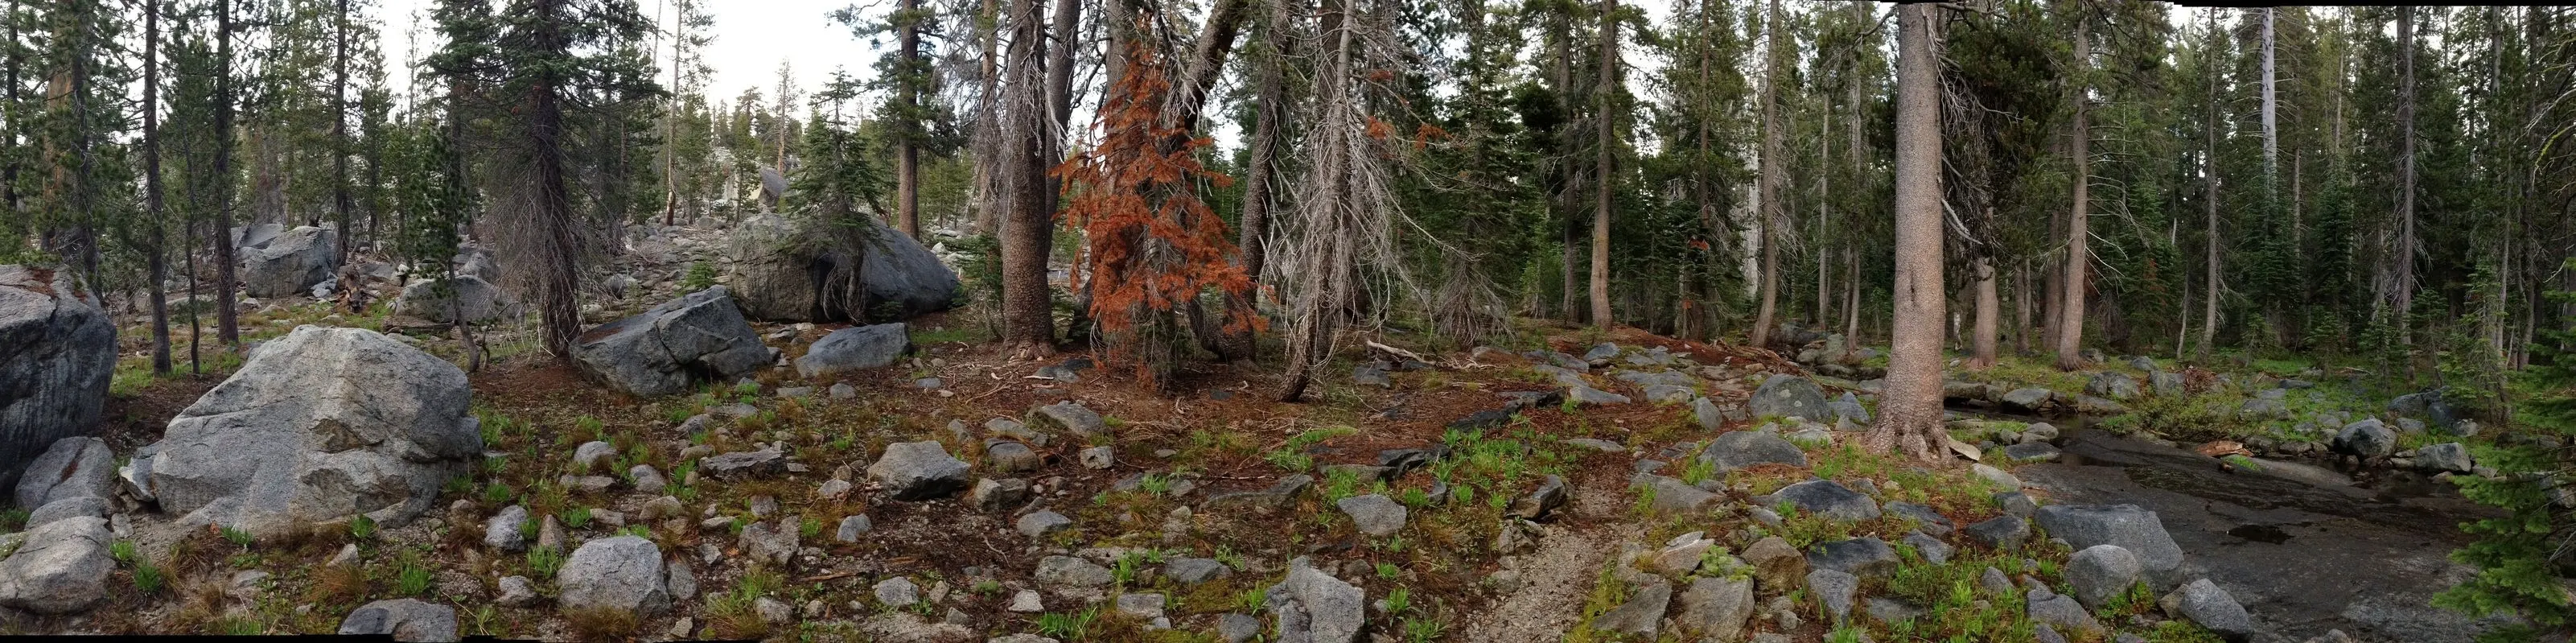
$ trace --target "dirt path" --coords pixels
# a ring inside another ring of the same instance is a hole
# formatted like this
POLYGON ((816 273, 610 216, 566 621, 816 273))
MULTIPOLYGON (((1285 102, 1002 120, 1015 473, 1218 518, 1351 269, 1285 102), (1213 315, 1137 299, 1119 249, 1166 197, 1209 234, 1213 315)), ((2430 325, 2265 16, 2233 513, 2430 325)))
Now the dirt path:
POLYGON ((1590 476, 1576 483, 1572 505, 1583 526, 1550 525, 1531 551, 1516 557, 1520 586, 1466 625, 1462 640, 1499 643, 1535 643, 1560 641, 1581 618, 1581 611, 1609 557, 1623 545, 1643 535, 1642 527, 1629 521, 1602 522, 1616 518, 1628 502, 1622 479, 1610 476, 1590 476))

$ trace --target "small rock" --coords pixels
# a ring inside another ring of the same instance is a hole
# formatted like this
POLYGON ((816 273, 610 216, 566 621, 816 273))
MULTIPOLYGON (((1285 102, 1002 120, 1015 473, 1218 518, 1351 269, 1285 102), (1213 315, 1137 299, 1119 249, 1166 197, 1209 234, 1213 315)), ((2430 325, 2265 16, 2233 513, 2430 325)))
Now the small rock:
POLYGON ((503 509, 486 521, 483 541, 486 546, 505 552, 520 552, 527 548, 526 538, 521 531, 521 525, 528 523, 528 514, 523 506, 513 505, 503 509))
POLYGON ((1017 613, 1038 613, 1043 612, 1044 608, 1041 595, 1035 590, 1022 590, 1016 593, 1006 611, 1017 613))
POLYGON ((920 602, 919 588, 907 578, 895 577, 879 582, 872 587, 872 595, 880 604, 894 608, 905 608, 920 602))
POLYGON ((1822 605, 1830 622, 1837 625, 1848 622, 1860 581, 1853 575, 1832 569, 1814 569, 1805 576, 1805 588, 1809 596, 1822 605))
POLYGON ((2185 584, 2159 601, 2160 606, 2170 615, 2190 621, 2231 640, 2243 640, 2251 635, 2254 629, 2250 616, 2237 601, 2224 590, 2204 578, 2185 584))
POLYGON ((921 501, 947 496, 965 488, 970 465, 948 455, 941 443, 934 441, 889 444, 881 457, 867 468, 868 475, 894 500, 921 501))
POLYGON ((1970 525, 1962 529, 1962 533, 1972 542, 1993 549, 2009 551, 2018 549, 2030 536, 2029 523, 2018 516, 2007 514, 1998 517, 1970 525))
POLYGON ((602 441, 590 441, 577 446, 573 459, 577 471, 586 472, 597 470, 599 465, 612 459, 617 455, 617 449, 613 444, 602 441))
POLYGON ((872 530, 872 525, 869 517, 863 514, 846 516, 839 523, 836 529, 836 540, 845 543, 857 541, 860 536, 872 530))
POLYGON ((1016 522, 1016 530, 1031 539, 1042 538, 1057 531, 1072 527, 1072 522, 1068 517, 1053 511, 1041 510, 1020 517, 1016 522))
POLYGON ((452 607, 405 598, 372 602, 362 606, 348 615, 338 629, 339 635, 388 636, 397 641, 459 641, 456 610, 452 607))
POLYGON ((1657 636, 1663 616, 1669 606, 1673 592, 1670 584, 1657 580, 1634 590, 1627 602, 1597 616, 1592 623, 1592 629, 1649 639, 1657 636))
POLYGON ((1336 502, 1336 507, 1351 517, 1355 525, 1363 533, 1375 536, 1384 536, 1392 534, 1401 529, 1406 523, 1407 511, 1404 506, 1381 494, 1369 494, 1341 499, 1336 502))
POLYGON ((1892 547, 1877 538, 1864 537, 1840 541, 1816 543, 1807 550, 1807 563, 1812 568, 1830 569, 1865 578, 1891 578, 1901 562, 1892 547))
POLYGON ((1109 446, 1097 446, 1083 449, 1079 452, 1078 457, 1082 465, 1086 468, 1096 470, 1105 470, 1113 467, 1115 463, 1115 451, 1109 446))
POLYGON ((2144 569, 2135 555, 2120 546, 2104 544, 2092 546, 2076 553, 2070 558, 2064 570, 2064 576, 2071 593, 2088 608, 2101 609, 2142 579, 2144 569))

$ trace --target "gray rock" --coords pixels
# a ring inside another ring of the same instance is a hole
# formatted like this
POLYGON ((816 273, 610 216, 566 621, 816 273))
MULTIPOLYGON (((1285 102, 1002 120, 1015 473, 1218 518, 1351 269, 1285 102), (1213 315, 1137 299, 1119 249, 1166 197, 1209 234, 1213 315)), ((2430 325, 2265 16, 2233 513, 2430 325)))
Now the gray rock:
POLYGON ((1703 431, 1715 432, 1721 429, 1726 419, 1726 413, 1712 401, 1705 397, 1694 398, 1692 403, 1694 419, 1703 431))
POLYGON ((1291 474, 1280 478, 1266 489, 1217 493, 1211 493, 1202 506, 1210 508, 1232 505, 1245 505, 1261 508, 1274 509, 1292 502, 1303 490, 1314 482, 1314 477, 1304 474, 1291 474))
POLYGON ((2054 392, 2044 388, 2027 387, 2012 390, 2003 394, 1997 401, 2009 408, 2025 412, 2039 412, 2047 410, 2052 406, 2056 396, 2054 392))
POLYGON ((1514 500, 1506 512, 1506 516, 1536 521, 1548 519, 1557 508, 1563 507, 1568 497, 1565 483, 1560 476, 1550 474, 1545 476, 1539 485, 1528 494, 1514 500))
POLYGON ((737 545, 743 556, 753 561, 774 565, 786 565, 799 549, 800 532, 793 518, 783 518, 775 523, 756 521, 743 528, 737 539, 737 545))
POLYGON ((773 354, 746 321, 725 286, 715 286, 659 305, 643 313, 597 327, 581 334, 572 350, 575 363, 583 373, 629 395, 648 397, 683 393, 706 381, 727 381, 773 363, 773 354))
POLYGON ((91 437, 70 437, 57 440, 25 467, 16 484, 15 493, 18 506, 25 509, 39 509, 62 500, 84 497, 105 499, 111 496, 115 483, 116 464, 114 456, 104 441, 91 437))
POLYGON ((2160 600, 2159 604, 2169 615, 2195 623, 2231 641, 2243 641, 2253 634, 2254 626, 2250 616, 2236 600, 2224 590, 2204 578, 2183 585, 2160 600))
POLYGON ((1058 531, 1070 528, 1072 524, 1071 519, 1059 513, 1048 510, 1042 510, 1021 516, 1016 522, 1015 528, 1025 536, 1032 538, 1041 538, 1058 531))
POLYGON ((1042 558, 1032 576, 1033 580, 1044 585, 1074 587, 1097 587, 1111 585, 1116 579, 1109 569, 1082 559, 1066 556, 1048 556, 1042 558))
POLYGON ((2003 595, 2008 595, 2014 592, 2016 588, 2012 581, 2006 577, 2002 571, 1993 567, 1988 567, 1979 578, 1978 583, 1979 589, 1992 594, 2003 595))
POLYGON ((2027 518, 2035 514, 2037 510, 2037 504, 2026 495, 2019 491, 1998 492, 1992 496, 1993 502, 2006 514, 2027 518))
POLYGON ((2008 446, 2001 450, 2006 459, 2013 462, 2039 462, 2054 461, 2060 457, 2060 449, 2046 442, 2023 442, 2008 446))
POLYGON ((1950 534, 1954 527, 1951 521, 1929 506, 1899 501, 1892 501, 1884 504, 1884 512, 1916 521, 1924 533, 1937 536, 1950 534))
POLYGON ((701 459, 697 466, 699 472, 720 480, 737 481, 755 479, 777 475, 785 472, 787 463, 785 454, 774 449, 764 448, 759 450, 726 453, 701 459))
POLYGON ((2363 457, 2379 457, 2391 455, 2397 448, 2397 434, 2375 418, 2368 418, 2347 425, 2340 430, 2332 440, 2331 445, 2334 451, 2363 457))
POLYGON ((498 582, 498 595, 495 602, 504 607, 524 608, 534 606, 540 599, 533 581, 524 576, 513 575, 501 578, 498 582))
POLYGON ((1106 470, 1115 466, 1115 450, 1105 445, 1086 448, 1078 452, 1078 459, 1084 468, 1095 470, 1106 470))
POLYGON ((2142 397, 2141 387, 2135 379, 2125 374, 2111 371, 2095 372, 2088 380, 2085 390, 2087 394, 2123 401, 2142 397))
POLYGON ((1363 533, 1375 536, 1388 536, 1401 529, 1406 523, 1407 511, 1404 506, 1381 494, 1368 494, 1344 498, 1336 502, 1336 507, 1351 517, 1356 527, 1363 533))
POLYGON ((1598 615, 1592 622, 1592 629, 1648 639, 1654 639, 1659 632, 1661 621, 1670 604, 1673 592, 1670 584, 1660 580, 1655 580, 1635 589, 1626 602, 1598 615))
POLYGON ((337 266, 338 233, 320 227, 300 226, 286 231, 256 247, 237 249, 241 264, 240 281, 248 297, 273 298, 305 293, 312 286, 329 280, 337 266))
POLYGON ((2455 442, 2427 446, 2417 450, 2414 463, 2417 468, 2432 471, 2448 471, 2458 473, 2467 473, 2473 471, 2475 467, 2472 456, 2465 446, 2455 442))
POLYGON ((1680 595, 1678 609, 1673 618, 1679 629, 1700 634, 1702 641, 1734 641, 1741 637, 1755 610, 1753 578, 1706 578, 1695 578, 1680 595))
POLYGON ((987 469, 995 473, 1005 474, 1036 471, 1042 464, 1041 456, 1028 446, 1020 443, 1006 440, 997 440, 986 444, 984 459, 987 469))
POLYGON ((1767 536, 1745 549, 1742 559, 1754 569, 1754 576, 1765 593, 1785 593, 1805 578, 1808 572, 1806 556, 1779 536, 1767 536))
POLYGON ((1641 493, 1650 494, 1649 511, 1662 515, 1686 514, 1701 511, 1721 499, 1715 494, 1673 478, 1648 474, 1638 474, 1632 478, 1632 486, 1638 488, 1641 493))
MULTIPOLYGON (((2246 401, 2239 409, 2239 415, 2247 419, 2262 420, 2289 419, 2291 413, 2285 402, 2279 399, 2258 398, 2246 401)), ((2270 389, 2275 392, 2280 389, 2270 389)))
POLYGON ((617 448, 612 444, 601 441, 592 441, 581 444, 576 448, 573 459, 577 471, 586 472, 596 470, 600 463, 608 461, 617 455, 617 448))
POLYGON ((2119 505, 2089 506, 2053 505, 2042 507, 2035 513, 2035 522, 2052 537, 2065 540, 2074 547, 2080 549, 2106 544, 2120 546, 2135 555, 2150 576, 2172 571, 2181 565, 2183 553, 2171 538, 2154 512, 2134 505, 2119 505))
POLYGON ((1564 440, 1566 444, 1606 453, 1616 453, 1628 451, 1627 447, 1619 443, 1595 438, 1575 438, 1564 440))
POLYGON ((2124 548, 2108 544, 2091 546, 2075 553, 2069 560, 2064 570, 2064 576, 2070 592, 2087 607, 2099 610, 2143 579, 2144 568, 2136 556, 2124 548))
POLYGON ((1175 558, 1167 561, 1163 568, 1163 576, 1184 585, 1194 585, 1229 576, 1233 570, 1215 559, 1203 558, 1175 558))
POLYGON ((521 505, 511 505, 503 509, 485 521, 483 542, 487 546, 503 552, 517 552, 526 550, 528 545, 526 537, 522 531, 522 525, 529 521, 529 514, 521 505))
POLYGON ((1953 548, 1945 542, 1918 531, 1909 534, 1900 541, 1911 547, 1929 563, 1937 565, 1947 563, 1954 552, 1953 548))
POLYGON ((1630 403, 1631 399, 1623 395, 1602 391, 1583 384, 1577 383, 1567 387, 1565 394, 1566 398, 1580 405, 1609 405, 1630 403))
POLYGON ((909 607, 921 601, 919 588, 907 578, 893 577, 879 582, 872 587, 872 595, 880 604, 894 608, 902 608, 909 607))
POLYGON ((2150 373, 2149 378, 2150 383, 2156 395, 2161 396, 2178 396, 2187 393, 2185 378, 2181 373, 2158 371, 2150 373))
POLYGON ((1087 437, 1107 433, 1106 421, 1095 412, 1071 400, 1033 408, 1026 417, 1028 424, 1038 427, 1051 427, 1070 432, 1078 436, 1087 437))
POLYGON ((1228 643, 1248 643, 1259 637, 1262 624, 1260 619, 1240 613, 1229 613, 1219 617, 1218 628, 1220 636, 1228 643))
POLYGON ((781 601, 767 596, 762 596, 754 599, 753 606, 755 613, 759 614, 763 620, 773 625, 784 625, 792 621, 794 616, 792 607, 781 601))
POLYGON ((1911 620, 1921 616, 1924 611, 1920 608, 1900 600, 1883 597, 1872 597, 1865 602, 1865 611, 1873 620, 1889 624, 1895 624, 1911 620))
POLYGON ((1819 421, 1831 420, 1834 416, 1828 407, 1821 388, 1807 378, 1775 373, 1763 382, 1748 401, 1749 411, 1756 416, 1798 417, 1819 421))
POLYGON ((686 601, 696 596, 697 587, 693 572, 685 560, 681 558, 672 558, 667 561, 665 567, 666 576, 664 586, 673 601, 686 601))
POLYGON ((2052 593, 2045 589, 2032 589, 2026 597, 2026 610, 2032 620, 2059 629, 2096 635, 2108 631, 2075 598, 2052 593))
POLYGON ((1644 387, 1643 394, 1649 402, 1659 404, 1677 404, 1689 401, 1697 396, 1696 392, 1686 386, 1663 384, 1655 384, 1644 387))
POLYGON ((107 498, 93 496, 75 496, 56 500, 30 513, 23 526, 29 529, 60 520, 79 517, 107 518, 111 509, 107 498))
POLYGON ((867 468, 868 475, 894 500, 917 501, 944 497, 964 489, 968 483, 969 465, 948 455, 941 443, 934 441, 889 444, 881 458, 867 468))
POLYGON ((23 541, 5 561, 0 561, 0 606, 46 614, 60 614, 87 610, 107 599, 106 581, 116 565, 109 555, 112 538, 106 519, 85 516, 62 519, 23 531, 23 541))
POLYGON ((1287 578, 1267 591, 1265 603, 1277 616, 1276 641, 1308 641, 1312 643, 1354 643, 1365 623, 1365 594, 1361 589, 1314 568, 1306 558, 1300 557, 1291 561, 1287 578))
POLYGON ((794 362, 800 376, 811 378, 891 365, 911 350, 906 325, 901 322, 844 328, 834 331, 815 341, 804 355, 794 362))
POLYGON ((1762 464, 1781 464, 1798 467, 1808 467, 1808 461, 1803 451, 1794 444, 1776 435, 1752 431, 1736 431, 1717 436, 1699 456, 1700 461, 1713 465, 1718 473, 1730 472, 1762 464))
POLYGON ((479 277, 468 275, 461 275, 450 279, 417 281, 405 286, 392 304, 393 311, 399 314, 441 324, 452 323, 460 319, 475 323, 487 322, 499 318, 516 308, 516 301, 504 290, 479 277))
POLYGON ((1803 512, 1821 515, 1844 521, 1856 521, 1876 519, 1881 516, 1881 510, 1875 500, 1832 481, 1824 480, 1810 480, 1783 487, 1762 504, 1772 506, 1785 502, 1798 508, 1803 512))
POLYGON ((667 586, 668 572, 658 547, 651 541, 639 536, 626 535, 592 540, 577 547, 557 573, 558 605, 567 613, 595 610, 641 619, 659 615, 670 607, 672 599, 667 586))
POLYGON ((1832 569, 1864 578, 1887 578, 1893 576, 1901 561, 1891 546, 1876 538, 1865 537, 1839 541, 1817 543, 1807 549, 1807 562, 1811 569, 1832 569))
POLYGON ((835 535, 836 540, 840 542, 856 542, 860 536, 872 530, 872 523, 865 514, 847 516, 842 519, 836 528, 835 535))
POLYGON ((978 481, 966 498, 968 505, 980 511, 992 512, 1006 510, 1026 503, 1031 493, 1029 481, 1014 478, 997 480, 986 478, 978 481))
POLYGON ((171 420, 162 440, 137 451, 137 460, 149 459, 150 483, 164 511, 183 515, 186 524, 216 524, 242 529, 264 539, 285 535, 305 525, 327 523, 363 514, 385 527, 400 527, 430 508, 445 483, 483 459, 480 426, 469 412, 471 394, 462 371, 451 363, 365 329, 304 326, 260 348, 238 371, 171 420))
POLYGON ((1805 588, 1809 596, 1818 601, 1825 611, 1830 623, 1838 625, 1848 622, 1860 581, 1858 577, 1833 569, 1814 569, 1805 576, 1805 588))
POLYGON ((1964 527, 1961 531, 1970 541, 1989 548, 2008 551, 2018 549, 2030 536, 2029 523, 2017 515, 2007 514, 1964 527))
POLYGON ((2009 491, 2016 491, 2022 488, 2022 483, 2018 478, 2009 473, 1997 468, 1980 463, 1971 465, 1971 471, 1979 477, 2009 491))
POLYGON ((2026 425, 2021 432, 2019 442, 2023 443, 2040 442, 2051 442, 2057 439, 2061 431, 2050 423, 2041 422, 2026 425))
POLYGON ((393 640, 407 642, 460 641, 456 610, 450 606, 432 604, 414 599, 406 598, 371 602, 351 612, 338 628, 338 635, 390 636, 393 640))
POLYGON ((1827 404, 1834 414, 1838 424, 1846 421, 1860 425, 1867 425, 1871 420, 1871 415, 1867 409, 1853 393, 1847 391, 1839 398, 1827 404))

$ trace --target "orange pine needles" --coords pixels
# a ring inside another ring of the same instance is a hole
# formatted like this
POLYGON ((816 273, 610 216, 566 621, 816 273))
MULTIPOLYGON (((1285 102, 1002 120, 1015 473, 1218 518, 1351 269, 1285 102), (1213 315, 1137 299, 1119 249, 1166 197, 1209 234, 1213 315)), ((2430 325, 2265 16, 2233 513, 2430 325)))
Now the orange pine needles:
MULTIPOLYGON (((1171 90, 1165 66, 1150 47, 1132 45, 1127 70, 1113 88, 1098 119, 1103 138, 1097 146, 1073 157, 1051 172, 1064 180, 1067 205, 1063 213, 1067 227, 1082 232, 1086 243, 1082 261, 1091 281, 1090 315, 1113 343, 1113 350, 1132 353, 1144 341, 1141 325, 1166 326, 1172 311, 1193 304, 1205 288, 1248 297, 1254 284, 1237 259, 1238 250, 1221 219, 1198 196, 1200 181, 1219 188, 1230 185, 1231 177, 1205 169, 1193 152, 1212 141, 1190 136, 1185 124, 1165 124, 1163 110, 1171 90)), ((1228 311, 1225 330, 1257 329, 1263 320, 1249 311, 1228 311)), ((1149 382, 1159 387, 1169 364, 1144 364, 1149 382)))

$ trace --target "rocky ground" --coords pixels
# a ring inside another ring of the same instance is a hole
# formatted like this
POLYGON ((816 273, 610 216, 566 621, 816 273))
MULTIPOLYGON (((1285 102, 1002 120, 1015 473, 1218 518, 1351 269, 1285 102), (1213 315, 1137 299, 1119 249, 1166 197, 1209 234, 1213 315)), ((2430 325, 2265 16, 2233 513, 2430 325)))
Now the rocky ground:
POLYGON ((726 271, 716 230, 685 227, 640 235, 585 315, 595 324, 569 364, 541 355, 503 296, 471 352, 451 328, 380 304, 359 315, 295 294, 245 304, 256 349, 203 375, 155 379, 138 369, 131 325, 99 437, 59 441, 21 477, 0 571, 0 626, 12 633, 388 633, 410 641, 477 635, 551 639, 816 638, 899 641, 1852 641, 2273 640, 2147 509, 2095 498, 2073 505, 2022 483, 2013 469, 2054 453, 2049 431, 1960 418, 1962 459, 1938 464, 1898 463, 1848 446, 1874 405, 1870 384, 1819 376, 1769 353, 1644 335, 1529 328, 1527 345, 1439 353, 1391 335, 1388 348, 1346 354, 1310 403, 1271 403, 1271 368, 1225 364, 1190 373, 1178 399, 1153 398, 1087 354, 1032 358, 999 353, 964 316, 864 327, 746 322, 723 289, 700 291, 698 274, 726 271))

